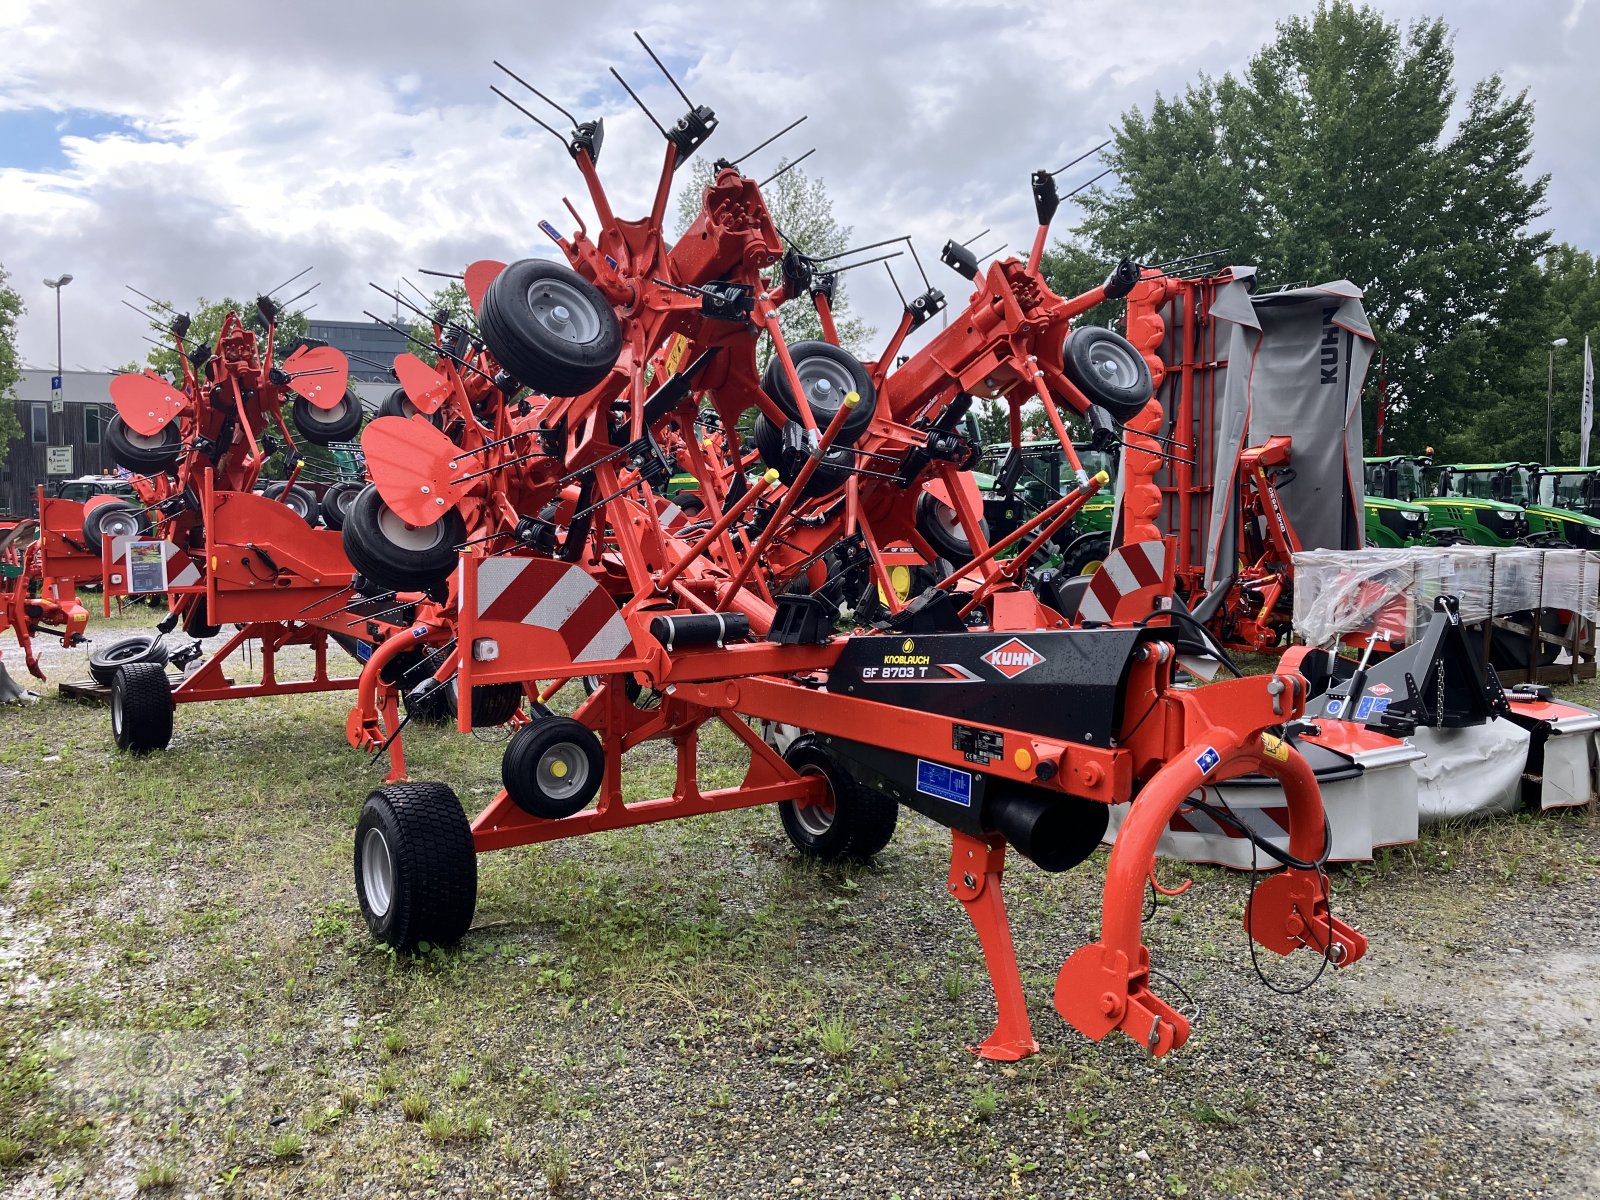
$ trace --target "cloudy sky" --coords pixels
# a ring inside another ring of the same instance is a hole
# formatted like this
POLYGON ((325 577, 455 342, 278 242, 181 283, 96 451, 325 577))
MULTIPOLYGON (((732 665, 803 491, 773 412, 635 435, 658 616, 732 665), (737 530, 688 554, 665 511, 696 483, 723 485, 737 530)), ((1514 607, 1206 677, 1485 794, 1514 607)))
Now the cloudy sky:
MULTIPOLYGON (((125 283, 184 304, 198 296, 251 295, 313 265, 319 318, 393 310, 365 284, 487 257, 510 259, 551 250, 536 226, 544 217, 569 230, 563 195, 588 214, 579 176, 559 144, 489 93, 497 57, 581 117, 606 118, 602 172, 619 215, 644 214, 663 158, 659 136, 605 71, 615 65, 665 122, 683 108, 629 34, 638 28, 696 99, 719 114, 709 155, 738 155, 803 113, 809 121, 749 164, 752 173, 816 146, 806 167, 821 177, 858 243, 910 232, 931 264, 945 238, 995 229, 979 246, 1026 246, 1031 234, 1030 170, 1055 166, 1102 139, 1119 112, 1180 89, 1198 74, 1240 69, 1284 13, 1314 10, 1305 0, 1183 0, 1110 6, 1086 0, 821 0, 731 5, 503 0, 446 5, 408 0, 283 0, 257 7, 125 0, 0 0, 0 261, 29 308, 19 331, 25 362, 54 365, 54 303, 41 279, 72 272, 65 294, 65 365, 98 370, 143 355, 139 319, 120 304, 125 283)), ((1548 223, 1558 237, 1600 251, 1600 146, 1592 123, 1600 100, 1600 5, 1577 0, 1380 1, 1392 20, 1445 11, 1455 30, 1459 87, 1495 70, 1537 101, 1536 169, 1552 174, 1548 223)), ((886 277, 875 267, 855 277, 856 307, 883 330, 899 315, 886 277)), ((952 298, 961 280, 935 266, 952 298)))

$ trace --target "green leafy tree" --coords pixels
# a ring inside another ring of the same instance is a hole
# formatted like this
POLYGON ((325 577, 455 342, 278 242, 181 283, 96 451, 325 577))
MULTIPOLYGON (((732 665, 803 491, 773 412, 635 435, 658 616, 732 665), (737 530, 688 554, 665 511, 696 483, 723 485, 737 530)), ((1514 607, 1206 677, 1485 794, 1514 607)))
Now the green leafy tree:
POLYGON ((8 274, 0 266, 0 453, 22 436, 23 431, 15 413, 16 396, 14 390, 21 373, 21 364, 15 341, 17 321, 25 310, 20 295, 7 284, 8 274))
MULTIPOLYGON (((837 222, 823 179, 809 177, 801 168, 790 168, 761 191, 786 248, 792 245, 811 257, 837 254, 850 248, 851 227, 837 222)), ((860 355, 875 331, 851 313, 845 275, 839 275, 831 308, 841 345, 860 355)), ((691 166, 689 182, 678 197, 677 233, 680 237, 701 211, 704 192, 714 179, 713 163, 697 159, 691 166)), ((809 298, 801 296, 780 308, 780 327, 787 342, 822 338, 821 320, 809 298)), ((771 353, 769 339, 764 339, 758 350, 758 365, 764 370, 771 353)))
MULTIPOLYGON (((431 316, 442 311, 448 314, 447 322, 465 328, 477 336, 477 321, 463 282, 459 280, 451 280, 430 294, 427 304, 419 305, 431 316)), ((409 350, 431 366, 437 365, 438 353, 435 347, 433 322, 417 318, 410 323, 409 332, 424 345, 412 343, 409 350)))
MULTIPOLYGON (((191 348, 203 344, 214 346, 228 312, 237 312, 246 326, 264 337, 263 328, 255 304, 230 298, 212 301, 200 298, 190 312, 191 322, 184 339, 191 348)), ((182 380, 182 365, 169 333, 152 331, 149 336, 163 345, 151 348, 143 364, 131 364, 126 370, 151 370, 175 381, 182 380)), ((274 345, 274 358, 280 363, 297 339, 305 336, 309 322, 303 313, 282 313, 277 321, 274 345)), ((158 312, 157 323, 164 326, 170 318, 170 313, 158 312)))
MULTIPOLYGON (((1539 260, 1549 236, 1531 227, 1543 213, 1547 176, 1528 176, 1534 112, 1526 92, 1508 95, 1498 75, 1473 84, 1454 129, 1448 125, 1457 97, 1449 29, 1441 20, 1420 20, 1404 30, 1370 7, 1325 0, 1313 16, 1288 18, 1238 78, 1202 79, 1181 95, 1124 115, 1107 156, 1121 182, 1085 193, 1079 238, 1107 262, 1126 252, 1154 262, 1226 246, 1229 261, 1259 264, 1264 282, 1292 284, 1347 277, 1366 290, 1365 304, 1389 363, 1389 443, 1411 449, 1467 422, 1485 388, 1500 388, 1521 368, 1485 347, 1540 300, 1539 260)), ((1370 430, 1376 389, 1368 387, 1367 416, 1370 430)))

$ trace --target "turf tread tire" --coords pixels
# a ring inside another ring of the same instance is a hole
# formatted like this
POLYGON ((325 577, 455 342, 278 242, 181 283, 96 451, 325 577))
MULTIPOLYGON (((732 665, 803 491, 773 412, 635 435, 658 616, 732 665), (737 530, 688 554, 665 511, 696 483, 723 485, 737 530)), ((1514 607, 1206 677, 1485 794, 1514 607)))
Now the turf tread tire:
POLYGON ((400 951, 413 951, 423 944, 446 947, 459 942, 471 926, 476 903, 477 876, 476 855, 470 825, 454 792, 442 783, 418 782, 388 785, 369 794, 357 823, 353 864, 357 899, 369 929, 378 941, 400 951), (374 914, 368 902, 363 875, 363 850, 369 828, 381 829, 394 865, 392 895, 385 913, 374 914))

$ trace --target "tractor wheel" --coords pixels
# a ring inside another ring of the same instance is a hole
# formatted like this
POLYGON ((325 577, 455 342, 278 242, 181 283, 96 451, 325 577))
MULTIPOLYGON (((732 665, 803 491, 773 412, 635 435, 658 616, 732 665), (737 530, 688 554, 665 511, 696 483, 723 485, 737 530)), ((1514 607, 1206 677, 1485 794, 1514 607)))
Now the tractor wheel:
POLYGON ((153 435, 142 435, 129 428, 121 416, 117 415, 112 418, 105 428, 104 437, 114 462, 138 474, 163 471, 175 465, 182 456, 182 440, 179 423, 175 420, 169 422, 153 435))
POLYGON ((364 485, 360 482, 349 481, 331 485, 325 492, 319 505, 323 523, 327 529, 337 531, 342 530, 347 512, 364 485))
POLYGON ((784 830, 795 847, 804 855, 828 862, 858 862, 867 860, 886 847, 894 834, 899 806, 892 798, 863 786, 813 734, 805 734, 795 739, 784 753, 785 761, 802 776, 819 777, 826 783, 826 796, 814 802, 780 801, 777 807, 784 830))
POLYGON ((508 745, 502 761, 502 783, 515 805, 534 816, 555 821, 582 811, 597 794, 603 779, 606 758, 598 737, 586 726, 570 717, 552 716, 538 719, 518 730, 508 745))
MULTIPOLYGON (((847 351, 824 341, 801 341, 789 347, 791 358, 814 421, 820 432, 831 422, 849 392, 856 392, 860 400, 845 419, 836 438, 835 446, 852 445, 870 425, 878 398, 870 377, 862 363, 847 351)), ((774 356, 763 375, 762 389, 792 420, 802 420, 800 408, 780 359, 774 356)))
POLYGON ((339 402, 329 409, 319 408, 303 397, 297 395, 292 408, 292 419, 296 428, 309 443, 325 446, 331 443, 353 441, 360 432, 364 413, 359 397, 348 389, 339 402))
POLYGON ((1112 330, 1095 326, 1082 326, 1070 332, 1063 343, 1063 370, 1068 379, 1092 403, 1104 408, 1119 422, 1131 420, 1142 411, 1153 395, 1153 382, 1148 364, 1132 343, 1112 330))
MULTIPOLYGON (((960 523, 956 510, 926 490, 918 495, 914 511, 916 528, 925 540, 944 558, 959 566, 966 563, 974 557, 973 549, 960 523)), ((980 521, 980 527, 987 537, 987 523, 980 521)))
POLYGON ((166 748, 172 738, 174 705, 167 673, 162 663, 135 661, 117 669, 111 683, 111 720, 115 745, 122 751, 139 755, 166 748))
POLYGON ((436 524, 426 527, 409 526, 384 503, 375 486, 368 484, 347 508, 342 532, 344 549, 355 569, 381 588, 399 591, 427 590, 447 579, 457 563, 457 548, 466 538, 464 519, 456 509, 447 510, 436 524))
POLYGON ((85 543, 90 549, 98 553, 103 535, 136 537, 147 531, 145 516, 142 507, 130 501, 118 498, 107 500, 88 511, 84 519, 83 532, 85 543))
POLYGON ((159 635, 135 635, 118 641, 91 656, 89 663, 90 674, 98 684, 111 685, 119 669, 127 665, 148 663, 163 668, 168 661, 168 649, 159 635))
POLYGON ((266 485, 261 494, 267 499, 278 501, 290 508, 295 514, 314 526, 317 522, 318 502, 314 492, 297 484, 290 486, 285 482, 277 482, 266 485))
POLYGON ((571 268, 544 259, 525 259, 505 267, 489 286, 478 317, 483 340, 497 361, 516 379, 534 391, 550 396, 568 397, 582 395, 603 381, 617 362, 622 346, 620 326, 613 309, 600 291, 571 268))
POLYGON ((402 952, 422 945, 445 946, 456 944, 469 929, 475 908, 477 882, 476 857, 470 825, 453 790, 441 783, 398 783, 372 792, 365 801, 355 833, 354 874, 358 903, 370 931, 378 941, 402 952))
POLYGON ((1073 542, 1064 555, 1061 571, 1064 576, 1088 576, 1097 572, 1111 550, 1109 533, 1084 535, 1073 542))

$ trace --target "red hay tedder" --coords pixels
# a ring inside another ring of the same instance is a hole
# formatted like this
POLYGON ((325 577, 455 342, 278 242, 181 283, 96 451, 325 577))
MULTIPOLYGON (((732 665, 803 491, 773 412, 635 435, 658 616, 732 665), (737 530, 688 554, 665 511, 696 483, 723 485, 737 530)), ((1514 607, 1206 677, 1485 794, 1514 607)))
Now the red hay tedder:
POLYGON ((974 289, 945 327, 896 367, 905 336, 946 306, 934 287, 913 299, 879 358, 864 363, 837 345, 830 314, 831 274, 779 235, 756 182, 720 160, 696 221, 671 245, 661 228, 674 173, 713 132, 716 115, 684 98, 690 110, 671 128, 651 212, 636 221, 615 216, 596 171, 604 127, 578 120, 562 139, 586 184, 598 221, 566 236, 543 224, 568 261, 477 262, 465 275, 483 345, 440 323, 441 368, 397 364, 415 415, 374 420, 362 439, 373 484, 352 506, 342 532, 350 560, 375 586, 437 598, 378 648, 364 670, 348 732, 357 746, 379 746, 382 663, 424 642, 440 657, 433 685, 516 687, 544 700, 571 678, 592 678, 592 692, 569 718, 536 706, 504 750, 503 789, 470 824, 448 785, 394 782, 368 796, 355 835, 358 901, 375 936, 398 948, 456 942, 472 923, 479 852, 772 802, 799 851, 828 861, 867 858, 887 845, 903 804, 953 831, 948 886, 975 923, 995 989, 999 1021, 977 1052, 1006 1060, 1035 1052, 1000 886, 1008 844, 1046 871, 1078 865, 1101 843, 1110 805, 1132 800, 1106 870, 1101 939, 1066 960, 1055 993, 1057 1011, 1090 1038, 1121 1029, 1159 1056, 1186 1041, 1188 1020, 1153 993, 1140 913, 1156 841, 1176 813, 1213 783, 1252 772, 1281 781, 1291 823, 1286 869, 1256 887, 1244 917, 1251 938, 1282 955, 1303 947, 1339 967, 1362 956, 1365 939, 1329 913, 1323 811, 1316 780, 1291 741, 1308 689, 1300 674, 1280 673, 1194 688, 1175 686, 1174 552, 1157 531, 1161 361, 1149 348, 1073 319, 1140 283, 1141 268, 1125 262, 1102 287, 1073 298, 1055 295, 1038 268, 1058 194, 1050 172, 1032 178, 1040 225, 1029 256, 988 263, 952 242, 942 256, 974 289), (974 396, 1007 401, 1016 443, 1024 404, 1038 402, 1075 470, 1075 487, 997 544, 989 544, 968 470, 978 454, 961 425, 974 396), (1079 468, 1063 421, 1097 409, 1125 427, 1121 541, 1093 580, 1040 582, 1024 566, 1104 482, 1079 468), (704 791, 695 771, 700 731, 720 722, 751 756, 739 787, 704 791), (672 743, 678 772, 670 795, 627 801, 622 786, 629 753, 649 740, 672 743), (854 568, 869 570, 889 615, 874 628, 841 631, 833 581, 854 568), (954 564, 926 591, 902 604, 889 570, 895 547, 954 564), (782 305, 814 304, 827 337, 790 345, 779 327, 782 305), (687 515, 658 493, 679 465, 700 480, 701 512, 687 515), (770 338, 771 365, 758 371, 757 343, 770 338), (736 433, 753 419, 753 452, 736 433))

